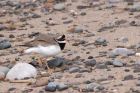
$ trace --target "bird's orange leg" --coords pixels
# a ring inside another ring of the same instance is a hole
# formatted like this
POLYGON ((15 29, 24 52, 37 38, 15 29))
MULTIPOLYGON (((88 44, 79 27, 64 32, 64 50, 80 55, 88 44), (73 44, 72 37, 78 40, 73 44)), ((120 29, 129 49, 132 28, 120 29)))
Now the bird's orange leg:
POLYGON ((40 68, 41 66, 42 68, 44 61, 47 67, 49 75, 50 74, 52 74, 54 70, 49 67, 48 62, 50 59, 39 58, 41 59, 38 61, 40 68))
POLYGON ((41 58, 40 57, 38 63, 40 68, 41 67, 43 66, 43 59, 41 58))
POLYGON ((51 69, 48 64, 48 61, 52 59, 53 58, 48 58, 50 59, 46 59, 47 61, 46 65, 48 70, 48 73, 51 74, 53 73, 54 69, 51 69))

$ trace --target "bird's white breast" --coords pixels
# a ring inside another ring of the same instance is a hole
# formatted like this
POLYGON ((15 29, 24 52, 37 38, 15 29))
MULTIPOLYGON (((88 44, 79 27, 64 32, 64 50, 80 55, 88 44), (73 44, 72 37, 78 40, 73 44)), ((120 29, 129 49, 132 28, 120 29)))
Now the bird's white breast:
POLYGON ((55 45, 50 45, 52 46, 43 47, 45 46, 38 46, 40 53, 44 55, 45 56, 54 56, 61 52, 61 50, 59 46, 55 45))

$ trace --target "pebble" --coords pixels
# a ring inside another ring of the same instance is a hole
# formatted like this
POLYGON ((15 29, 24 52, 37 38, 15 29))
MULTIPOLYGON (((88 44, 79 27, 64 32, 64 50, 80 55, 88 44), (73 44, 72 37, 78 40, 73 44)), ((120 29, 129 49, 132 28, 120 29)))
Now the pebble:
POLYGON ((5 76, 6 75, 2 72, 0 72, 0 80, 4 80, 5 76))
POLYGON ((66 60, 63 58, 59 57, 55 57, 54 59, 48 61, 49 68, 50 67, 61 67, 65 62, 66 64, 66 60))
POLYGON ((70 74, 71 73, 75 73, 80 71, 80 68, 78 67, 73 67, 69 69, 70 74))
POLYGON ((75 26, 77 27, 72 27, 67 30, 68 32, 73 33, 83 33, 84 29, 80 26, 75 26))
POLYGON ((140 11, 140 2, 136 3, 134 3, 131 9, 131 11, 140 11))
POLYGON ((58 3, 60 4, 55 4, 54 7, 55 10, 60 11, 64 10, 65 8, 65 4, 63 3, 58 3))
POLYGON ((6 78, 8 80, 15 80, 16 79, 21 80, 22 79, 34 77, 34 79, 37 75, 37 71, 36 68, 31 65, 27 63, 18 63, 16 64, 15 65, 12 69, 11 67, 10 71, 7 73, 6 78))
POLYGON ((7 29, 6 28, 4 25, 0 24, 0 31, 7 29))
POLYGON ((9 38, 15 38, 15 37, 12 33, 11 35, 10 33, 9 38))
POLYGON ((73 22, 73 20, 69 19, 64 21, 63 20, 63 24, 69 24, 73 22))
POLYGON ((124 78, 124 80, 133 80, 134 78, 134 76, 132 75, 126 75, 124 78))
POLYGON ((66 84, 60 83, 59 85, 58 83, 57 89, 60 91, 68 89, 68 86, 66 84))
POLYGON ((83 89, 82 87, 82 92, 91 92, 100 91, 104 89, 105 88, 101 85, 97 83, 91 83, 86 85, 85 85, 83 89))
POLYGON ((112 54, 116 55, 127 56, 134 55, 136 53, 133 51, 129 50, 126 48, 114 48, 116 49, 112 50, 112 54))
POLYGON ((45 86, 45 91, 55 92, 56 90, 57 85, 59 85, 55 82, 50 82, 50 84, 49 82, 47 86, 45 86))
POLYGON ((96 69, 107 69, 107 65, 104 63, 100 63, 96 64, 96 69))
POLYGON ((103 38, 100 37, 96 39, 94 43, 96 45, 108 46, 107 45, 107 41, 103 38))
POLYGON ((119 37, 119 42, 126 43, 128 42, 128 38, 126 37, 121 37, 120 39, 119 37))
POLYGON ((136 86, 140 86, 140 81, 139 79, 136 83, 136 86))
POLYGON ((61 79, 63 77, 63 73, 59 72, 55 72, 57 73, 53 73, 51 76, 52 78, 57 79, 61 79))
POLYGON ((13 87, 12 87, 7 90, 9 91, 13 91, 17 89, 13 87))
POLYGON ((96 60, 94 59, 87 61, 85 63, 86 66, 89 66, 94 67, 96 64, 96 60))
POLYGON ((11 44, 8 39, 4 38, 5 37, 0 37, 0 50, 10 48, 11 46, 11 44))
POLYGON ((124 65, 121 61, 117 60, 114 60, 113 62, 113 66, 116 67, 122 67, 124 65))
POLYGON ((123 0, 108 0, 109 3, 118 3, 122 1, 123 0))
POLYGON ((134 71, 133 72, 135 73, 140 72, 140 61, 136 61, 138 62, 135 62, 134 67, 133 66, 134 71))
POLYGON ((68 86, 66 84, 62 83, 55 82, 51 82, 45 87, 45 91, 55 92, 56 90, 60 91, 68 89, 68 86))

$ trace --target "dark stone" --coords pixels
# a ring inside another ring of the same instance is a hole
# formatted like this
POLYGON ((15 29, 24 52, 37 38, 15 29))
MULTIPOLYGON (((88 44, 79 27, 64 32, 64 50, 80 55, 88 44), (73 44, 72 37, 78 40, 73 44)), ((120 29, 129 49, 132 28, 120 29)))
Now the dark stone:
POLYGON ((1 37, 0 40, 0 51, 2 49, 6 49, 11 47, 11 44, 8 39, 1 37))
POLYGON ((66 61, 64 58, 56 57, 56 58, 48 61, 49 68, 50 67, 59 67, 63 65, 66 61))
POLYGON ((92 67, 96 65, 96 61, 97 60, 93 59, 89 61, 86 61, 85 64, 87 66, 92 66, 92 67))
POLYGON ((124 80, 133 80, 134 78, 134 76, 132 75, 126 75, 124 78, 124 80))
POLYGON ((124 65, 121 61, 115 60, 113 62, 114 67, 122 67, 124 65))
POLYGON ((50 82, 45 88, 45 91, 55 92, 56 90, 56 88, 58 84, 54 82, 50 82))
POLYGON ((100 63, 96 65, 96 69, 107 69, 107 65, 104 63, 100 63))

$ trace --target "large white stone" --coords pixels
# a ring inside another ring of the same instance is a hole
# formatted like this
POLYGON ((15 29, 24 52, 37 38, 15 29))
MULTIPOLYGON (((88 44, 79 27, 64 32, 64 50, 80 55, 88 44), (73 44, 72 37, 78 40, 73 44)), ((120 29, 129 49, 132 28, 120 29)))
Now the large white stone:
POLYGON ((34 77, 34 79, 37 75, 37 71, 36 68, 31 65, 27 63, 18 63, 7 73, 6 78, 6 79, 11 80, 15 80, 16 79, 20 80, 21 79, 34 77))

